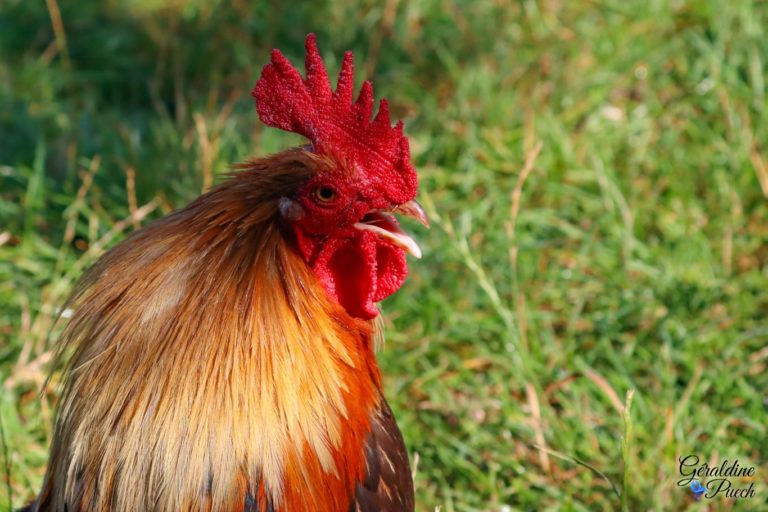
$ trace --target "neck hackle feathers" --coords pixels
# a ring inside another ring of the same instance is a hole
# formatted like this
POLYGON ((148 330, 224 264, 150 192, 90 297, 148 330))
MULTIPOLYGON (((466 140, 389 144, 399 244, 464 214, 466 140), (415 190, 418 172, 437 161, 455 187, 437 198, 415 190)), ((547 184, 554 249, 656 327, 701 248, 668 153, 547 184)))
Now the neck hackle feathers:
POLYGON ((311 141, 313 151, 336 158, 361 170, 372 186, 386 187, 388 199, 395 203, 405 202, 415 196, 417 185, 416 173, 410 160, 409 142, 403 133, 402 120, 392 127, 387 100, 381 99, 377 115, 371 120, 374 105, 373 88, 370 81, 364 82, 357 99, 353 103, 354 81, 353 54, 348 50, 344 55, 336 89, 332 91, 326 69, 317 47, 315 34, 309 34, 306 39, 305 79, 278 49, 273 50, 270 63, 263 68, 261 76, 252 92, 260 119, 267 125, 303 135, 311 141))

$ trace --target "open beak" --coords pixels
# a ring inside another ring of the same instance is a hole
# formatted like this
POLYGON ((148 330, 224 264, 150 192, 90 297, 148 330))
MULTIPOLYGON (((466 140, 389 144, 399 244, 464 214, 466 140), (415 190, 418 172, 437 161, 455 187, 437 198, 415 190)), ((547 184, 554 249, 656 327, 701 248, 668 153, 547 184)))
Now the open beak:
MULTIPOLYGON (((386 239, 391 243, 401 248, 412 255, 417 258, 421 258, 422 254, 421 250, 417 243, 405 232, 400 227, 391 213, 380 211, 374 211, 367 214, 362 220, 354 225, 355 229, 368 230, 386 239)), ((394 208, 391 212, 414 218, 426 227, 429 227, 429 220, 421 205, 414 199, 394 208)))

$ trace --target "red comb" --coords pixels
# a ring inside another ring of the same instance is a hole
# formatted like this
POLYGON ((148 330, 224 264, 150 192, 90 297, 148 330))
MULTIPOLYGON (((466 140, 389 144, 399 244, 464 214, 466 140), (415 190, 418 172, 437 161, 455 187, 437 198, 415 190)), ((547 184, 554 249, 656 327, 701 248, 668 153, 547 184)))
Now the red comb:
POLYGON ((261 76, 252 92, 260 119, 267 125, 303 135, 310 140, 315 152, 328 154, 354 164, 365 173, 365 178, 380 182, 371 184, 383 186, 392 202, 403 203, 416 195, 417 179, 411 162, 408 140, 404 135, 402 120, 392 127, 387 100, 381 99, 376 117, 371 121, 373 106, 373 89, 370 81, 364 82, 357 99, 353 102, 354 77, 353 54, 348 50, 344 55, 335 93, 331 88, 327 72, 317 47, 315 34, 306 36, 306 79, 301 75, 279 50, 272 50, 271 62, 263 68, 261 76))

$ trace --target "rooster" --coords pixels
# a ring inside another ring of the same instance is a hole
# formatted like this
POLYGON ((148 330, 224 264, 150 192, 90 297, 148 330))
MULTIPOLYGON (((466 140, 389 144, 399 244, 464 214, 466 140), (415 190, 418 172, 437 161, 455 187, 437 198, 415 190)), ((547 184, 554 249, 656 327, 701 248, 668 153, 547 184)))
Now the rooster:
POLYGON ((305 136, 310 144, 238 165, 238 173, 183 208, 139 230, 101 257, 80 281, 67 305, 74 311, 62 333, 61 352, 69 357, 43 489, 27 511, 101 511, 406 512, 414 509, 413 483, 403 439, 385 399, 373 347, 379 335, 377 302, 397 291, 407 275, 406 252, 420 258, 419 246, 400 227, 393 214, 409 215, 428 226, 426 213, 416 201, 417 179, 401 121, 392 127, 387 102, 382 99, 374 119, 372 84, 366 81, 355 101, 352 52, 345 53, 336 88, 332 89, 313 34, 306 37, 306 78, 276 49, 253 90, 258 115, 265 124, 305 136))

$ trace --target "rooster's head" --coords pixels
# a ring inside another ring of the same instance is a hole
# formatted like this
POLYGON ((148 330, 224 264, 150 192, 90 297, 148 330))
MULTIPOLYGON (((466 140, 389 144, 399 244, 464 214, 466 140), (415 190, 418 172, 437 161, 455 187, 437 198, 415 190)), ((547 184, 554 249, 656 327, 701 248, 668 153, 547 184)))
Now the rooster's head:
POLYGON ((354 78, 352 52, 345 53, 335 92, 332 88, 313 34, 306 37, 306 78, 302 77, 278 49, 273 51, 270 63, 265 66, 253 92, 260 119, 268 125, 303 135, 311 142, 303 149, 311 160, 312 168, 306 180, 295 190, 278 201, 279 214, 291 227, 305 261, 312 267, 327 292, 353 316, 369 320, 378 314, 375 303, 394 293, 402 284, 407 274, 406 251, 418 258, 422 255, 419 246, 400 227, 393 214, 397 213, 413 217, 427 226, 427 218, 422 208, 414 199, 417 192, 417 177, 410 159, 409 145, 400 121, 392 128, 387 101, 381 99, 377 115, 371 120, 374 103, 371 82, 365 82, 357 98, 353 101, 354 78))

